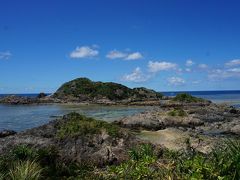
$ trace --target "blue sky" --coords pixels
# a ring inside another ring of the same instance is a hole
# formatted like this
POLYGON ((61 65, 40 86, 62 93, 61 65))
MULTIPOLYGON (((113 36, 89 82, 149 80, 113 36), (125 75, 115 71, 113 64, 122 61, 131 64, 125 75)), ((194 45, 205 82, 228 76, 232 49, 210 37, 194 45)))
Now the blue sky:
POLYGON ((24 93, 53 92, 63 83, 78 77, 87 77, 95 81, 113 81, 132 87, 143 86, 161 91, 198 90, 213 90, 240 89, 240 1, 235 0, 172 0, 168 1, 164 0, 84 0, 1 0, 0 7, 0 93, 24 93))

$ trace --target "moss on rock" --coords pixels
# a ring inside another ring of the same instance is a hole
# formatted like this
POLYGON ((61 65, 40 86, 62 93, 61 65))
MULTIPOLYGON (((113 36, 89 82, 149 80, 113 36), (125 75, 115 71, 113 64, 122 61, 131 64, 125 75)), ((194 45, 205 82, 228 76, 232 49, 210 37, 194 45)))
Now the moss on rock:
POLYGON ((77 113, 71 113, 67 115, 67 117, 68 121, 59 125, 57 133, 57 137, 62 138, 70 136, 70 137, 86 135, 91 134, 97 134, 103 132, 101 131, 106 131, 109 136, 115 137, 120 136, 120 129, 117 125, 108 123, 108 122, 97 120, 81 115, 77 113))
POLYGON ((201 98, 195 97, 189 94, 185 93, 180 93, 182 94, 177 94, 173 99, 173 101, 184 102, 191 103, 204 102, 205 100, 201 98))

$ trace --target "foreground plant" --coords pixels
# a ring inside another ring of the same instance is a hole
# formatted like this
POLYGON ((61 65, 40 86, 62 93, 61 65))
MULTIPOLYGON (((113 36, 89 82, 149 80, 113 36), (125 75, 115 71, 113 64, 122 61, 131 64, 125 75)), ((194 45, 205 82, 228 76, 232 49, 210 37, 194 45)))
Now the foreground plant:
POLYGON ((143 145, 139 147, 133 149, 129 152, 130 160, 118 166, 109 166, 108 171, 103 173, 106 179, 169 179, 183 179, 206 180, 206 179, 213 180, 240 180, 240 145, 239 141, 227 141, 221 148, 217 148, 211 153, 206 155, 198 152, 193 149, 189 149, 186 151, 175 151, 165 150, 161 157, 157 159, 157 157, 153 150, 153 147, 149 145, 143 145))
POLYGON ((10 179, 15 180, 37 180, 41 178, 41 174, 43 169, 40 166, 37 162, 33 161, 26 160, 28 161, 21 161, 14 163, 14 164, 8 175, 10 179))

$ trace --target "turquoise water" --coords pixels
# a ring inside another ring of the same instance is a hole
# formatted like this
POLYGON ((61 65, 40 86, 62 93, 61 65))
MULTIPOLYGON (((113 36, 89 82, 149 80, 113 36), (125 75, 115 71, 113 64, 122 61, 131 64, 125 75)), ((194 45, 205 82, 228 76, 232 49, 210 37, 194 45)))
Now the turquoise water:
POLYGON ((75 106, 69 105, 12 105, 0 105, 0 131, 4 129, 12 129, 10 130, 20 131, 41 125, 47 123, 49 120, 57 118, 55 116, 60 116, 74 111, 88 116, 94 117, 94 118, 111 122, 115 120, 141 112, 146 110, 150 107, 134 107, 120 106, 116 107, 108 106, 78 105, 80 106, 74 105, 75 106))

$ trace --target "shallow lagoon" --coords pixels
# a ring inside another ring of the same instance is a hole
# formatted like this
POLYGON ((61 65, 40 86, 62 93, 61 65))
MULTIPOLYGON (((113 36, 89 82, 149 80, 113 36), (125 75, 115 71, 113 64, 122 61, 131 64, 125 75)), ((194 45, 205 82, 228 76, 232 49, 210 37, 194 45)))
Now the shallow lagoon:
POLYGON ((20 131, 41 125, 46 123, 55 118, 57 118, 53 116, 60 116, 74 111, 85 115, 93 117, 97 119, 104 120, 110 122, 120 119, 127 116, 142 112, 150 108, 151 107, 116 106, 111 106, 89 105, 62 105, 54 104, 52 105, 0 105, 0 131, 4 129, 9 129, 17 131, 20 131))

